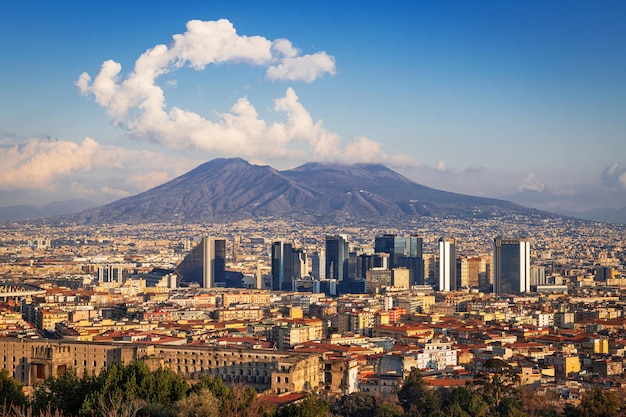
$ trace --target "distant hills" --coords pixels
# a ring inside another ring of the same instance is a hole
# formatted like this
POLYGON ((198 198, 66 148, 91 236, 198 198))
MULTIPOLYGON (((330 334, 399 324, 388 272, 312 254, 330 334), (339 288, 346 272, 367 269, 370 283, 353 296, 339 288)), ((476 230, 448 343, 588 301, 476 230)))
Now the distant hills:
POLYGON ((561 214, 586 220, 608 223, 626 224, 626 206, 619 209, 607 208, 600 208, 582 212, 564 211, 560 211, 561 214))
POLYGON ((40 206, 36 205, 17 205, 0 207, 0 222, 13 221, 17 221, 50 217, 80 212, 87 209, 92 208, 97 206, 97 204, 85 199, 73 199, 71 200, 55 202, 40 206))
POLYGON ((360 164, 348 165, 309 163, 291 170, 279 171, 269 166, 253 165, 240 158, 216 159, 203 164, 183 175, 145 192, 70 216, 66 220, 83 223, 148 222, 213 222, 272 216, 317 221, 367 220, 400 220, 419 217, 491 218, 511 215, 553 217, 557 215, 528 208, 502 200, 470 196, 438 190, 418 184, 380 164, 360 164))

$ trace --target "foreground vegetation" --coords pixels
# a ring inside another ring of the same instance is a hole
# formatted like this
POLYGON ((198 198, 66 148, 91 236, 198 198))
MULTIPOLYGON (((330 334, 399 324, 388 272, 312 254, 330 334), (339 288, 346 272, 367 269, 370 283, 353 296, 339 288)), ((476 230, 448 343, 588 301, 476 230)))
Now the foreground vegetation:
POLYGON ((452 389, 433 389, 424 382, 419 371, 412 370, 401 390, 392 398, 378 398, 362 392, 352 393, 331 404, 318 395, 313 394, 296 403, 281 407, 272 406, 262 400, 255 390, 248 386, 226 386, 220 377, 205 376, 192 386, 171 370, 160 368, 152 372, 142 361, 109 366, 97 376, 78 376, 71 370, 57 377, 49 378, 34 390, 29 399, 23 394, 21 385, 10 377, 6 370, 0 371, 0 400, 4 405, 2 415, 8 417, 54 416, 153 417, 337 417, 519 417, 525 416, 566 417, 610 417, 624 409, 624 405, 615 393, 599 389, 592 389, 585 394, 578 406, 562 405, 558 399, 541 396, 529 390, 525 391, 518 388, 518 379, 505 362, 494 359, 486 364, 490 372, 476 379, 472 384, 452 389))

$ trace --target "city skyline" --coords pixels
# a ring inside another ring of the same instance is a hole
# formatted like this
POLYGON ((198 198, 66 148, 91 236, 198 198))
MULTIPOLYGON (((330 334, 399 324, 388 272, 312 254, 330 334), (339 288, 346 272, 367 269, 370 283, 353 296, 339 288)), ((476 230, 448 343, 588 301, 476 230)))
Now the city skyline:
POLYGON ((554 211, 626 206, 626 171, 623 112, 626 104, 625 56, 620 52, 626 33, 623 23, 626 7, 618 1, 595 5, 557 1, 543 4, 485 2, 478 5, 459 3, 318 3, 294 11, 277 2, 269 6, 250 2, 168 6, 165 2, 96 5, 87 12, 68 5, 33 2, 8 5, 0 26, 5 39, 16 39, 1 46, 3 54, 0 147, 0 160, 5 168, 0 175, 0 205, 38 204, 81 197, 104 203, 154 187, 212 158, 240 156, 253 162, 287 169, 308 162, 380 162, 423 185, 465 194, 502 198, 529 206, 554 211))

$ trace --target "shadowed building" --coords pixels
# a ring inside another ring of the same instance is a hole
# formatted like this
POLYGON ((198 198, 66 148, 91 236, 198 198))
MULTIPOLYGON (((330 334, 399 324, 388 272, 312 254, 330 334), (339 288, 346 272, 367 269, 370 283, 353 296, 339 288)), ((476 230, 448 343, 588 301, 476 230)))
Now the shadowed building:
POLYGON ((277 241, 272 244, 271 257, 272 285, 272 290, 278 291, 281 290, 293 291, 294 263, 294 257, 292 244, 281 241, 277 241))
POLYGON ((343 236, 327 236, 325 245, 326 259, 326 279, 335 279, 339 281, 348 280, 348 266, 349 250, 348 243, 343 236))
POLYGON ((217 282, 224 283, 226 275, 225 267, 226 247, 226 243, 225 239, 220 239, 205 237, 183 260, 176 268, 176 272, 182 277, 182 282, 194 282, 205 288, 210 288, 215 287, 217 282))
POLYGON ((494 272, 494 292, 497 294, 519 294, 530 290, 530 242, 525 239, 506 238, 499 236, 494 239, 494 254, 493 258, 494 272))

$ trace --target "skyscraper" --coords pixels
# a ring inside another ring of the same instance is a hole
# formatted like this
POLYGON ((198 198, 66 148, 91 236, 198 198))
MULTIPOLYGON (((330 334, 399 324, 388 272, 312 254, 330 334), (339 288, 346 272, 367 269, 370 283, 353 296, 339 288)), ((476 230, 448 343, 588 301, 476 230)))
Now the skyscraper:
POLYGON ((293 249, 292 244, 281 241, 277 241, 272 244, 271 257, 272 286, 272 290, 293 290, 293 249))
POLYGON ((405 253, 407 257, 416 258, 421 258, 423 251, 423 238, 417 235, 410 235, 406 242, 405 253))
POLYGON ((494 272, 494 292, 497 294, 519 294, 530 290, 530 243, 527 239, 507 238, 498 235, 494 240, 494 253, 493 258, 494 272))
POLYGON ((311 267, 312 269, 311 274, 314 278, 319 279, 326 279, 326 257, 325 250, 320 250, 313 253, 311 257, 311 267))
POLYGON ((348 243, 343 236, 327 236, 325 246, 326 250, 326 278, 341 281, 348 279, 348 266, 349 250, 348 243))
POLYGON ((397 236, 393 234, 384 234, 384 235, 375 237, 375 253, 387 253, 390 255, 390 259, 389 268, 395 268, 398 264, 398 258, 405 255, 405 238, 397 236))
POLYGON ((205 237, 183 260, 175 269, 181 276, 183 282, 194 282, 205 288, 215 287, 217 282, 225 282, 226 273, 225 269, 226 247, 226 243, 225 239, 205 237))
POLYGON ((439 274, 439 282, 438 291, 455 291, 457 288, 457 265, 455 245, 455 239, 450 237, 443 237, 438 240, 439 252, 439 260, 438 264, 439 274))

